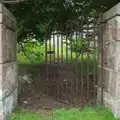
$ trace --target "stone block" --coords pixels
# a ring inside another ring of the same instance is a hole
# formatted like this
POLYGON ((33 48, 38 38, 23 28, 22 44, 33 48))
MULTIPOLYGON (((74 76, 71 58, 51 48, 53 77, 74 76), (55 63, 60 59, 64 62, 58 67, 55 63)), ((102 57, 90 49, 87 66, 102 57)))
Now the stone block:
POLYGON ((102 20, 104 21, 109 20, 109 19, 114 17, 115 16, 120 14, 120 3, 117 4, 103 14, 102 20))
POLYGON ((115 17, 111 19, 105 23, 103 25, 103 45, 106 45, 111 43, 112 42, 120 40, 120 17, 118 16, 115 17))
POLYGON ((116 99, 119 100, 120 100, 120 79, 116 84, 116 94, 115 92, 116 96, 116 99))
POLYGON ((116 100, 113 105, 115 107, 115 111, 113 111, 115 118, 120 118, 120 100, 116 100))
POLYGON ((110 108, 114 114, 114 115, 116 118, 120 117, 120 101, 115 99, 115 97, 113 97, 108 93, 104 91, 103 97, 104 99, 104 103, 105 107, 110 108))
POLYGON ((114 31, 116 28, 116 34, 113 33, 115 37, 116 40, 119 41, 120 39, 120 17, 118 16, 115 17, 115 23, 114 21, 115 27, 114 31), (117 36, 115 36, 115 35, 116 35, 117 36))
POLYGON ((100 49, 101 49, 99 44, 98 46, 98 65, 101 65, 101 53, 100 49))
POLYGON ((104 91, 103 96, 104 99, 103 100, 105 107, 110 108, 111 109, 114 114, 116 110, 115 102, 117 101, 113 98, 115 97, 113 97, 108 93, 104 91))
MULTIPOLYGON (((115 113, 116 109, 116 100, 113 98, 115 97, 113 97, 107 92, 103 91, 103 100, 105 107, 106 107, 112 110, 113 113, 115 113)), ((101 89, 102 88, 98 87, 97 95, 97 99, 98 103, 99 104, 101 100, 101 89)))
POLYGON ((100 87, 101 85, 101 66, 98 66, 97 70, 98 68, 97 78, 98 76, 97 86, 100 87))
POLYGON ((116 78, 117 80, 116 76, 116 72, 113 70, 110 71, 109 85, 109 93, 112 97, 116 98, 116 78))
MULTIPOLYGON (((115 79, 116 85, 115 89, 116 89, 115 93, 116 95, 115 99, 116 97, 116 100, 120 100, 120 71, 117 71, 114 79, 115 79)), ((114 81, 113 80, 113 82, 114 82, 114 81)))
POLYGON ((13 15, 5 6, 0 3, 0 13, 1 13, 8 18, 14 23, 16 23, 16 19, 13 15))
POLYGON ((3 32, 1 33, 0 34, 1 35, 3 36, 1 37, 0 38, 0 47, 1 45, 0 50, 0 57, 1 55, 0 59, 0 63, 3 63, 12 61, 16 60, 16 46, 17 48, 16 39, 16 33, 12 31, 11 30, 6 28, 7 27, 2 24, 0 24, 0 32, 3 32))
MULTIPOLYGON (((111 109, 114 114, 115 117, 118 118, 120 117, 120 101, 115 99, 116 98, 112 96, 108 93, 104 91, 103 93, 103 97, 104 99, 103 100, 105 107, 109 108, 110 109, 111 109)), ((101 95, 101 88, 98 89, 98 93, 97 95, 98 97, 97 96, 98 101, 100 101, 101 95)))
POLYGON ((115 52, 114 51, 115 61, 115 69, 116 71, 120 71, 120 42, 118 40, 116 43, 116 48, 117 48, 115 52))
POLYGON ((16 88, 11 94, 4 99, 5 100, 0 101, 0 120, 7 120, 8 114, 12 112, 13 108, 15 108, 16 104, 17 106, 18 92, 16 88))
POLYGON ((16 22, 15 24, 12 20, 8 19, 9 18, 2 13, 0 13, 0 23, 5 25, 7 28, 13 30, 11 31, 16 31, 17 29, 16 22))
MULTIPOLYGON (((101 53, 100 50, 100 46, 99 49, 99 53, 98 51, 99 57, 99 62, 98 62, 100 66, 102 64, 101 59, 100 55, 101 56, 103 54, 103 63, 104 67, 106 67, 110 69, 115 70, 117 69, 118 65, 117 66, 118 62, 116 61, 120 60, 120 56, 119 58, 120 54, 115 51, 119 51, 120 53, 120 50, 117 49, 120 49, 120 47, 117 46, 120 46, 120 42, 110 42, 110 43, 103 46, 103 53, 101 53)), ((106 41, 105 39, 104 41, 106 41)))
POLYGON ((120 53, 119 55, 120 51, 120 47, 118 46, 120 46, 120 42, 117 41, 117 42, 110 43, 110 44, 103 47, 103 59, 104 67, 107 67, 108 68, 116 71, 120 69, 120 53))
POLYGON ((1 71, 0 75, 1 73, 0 80, 0 100, 4 99, 4 97, 5 97, 11 93, 14 89, 18 87, 18 73, 17 75, 18 70, 17 66, 17 62, 10 62, 12 63, 0 64, 0 73, 1 71))
POLYGON ((101 102, 101 87, 97 87, 97 103, 100 104, 101 102))
POLYGON ((112 40, 111 28, 111 24, 109 20, 107 23, 103 24, 103 31, 102 29, 103 33, 103 46, 108 45, 112 40))
POLYGON ((110 58, 109 47, 108 46, 104 46, 103 49, 103 63, 104 67, 108 67, 109 62, 110 58))
POLYGON ((107 92, 109 92, 109 86, 110 74, 110 69, 104 68, 103 69, 103 82, 104 90, 107 92))

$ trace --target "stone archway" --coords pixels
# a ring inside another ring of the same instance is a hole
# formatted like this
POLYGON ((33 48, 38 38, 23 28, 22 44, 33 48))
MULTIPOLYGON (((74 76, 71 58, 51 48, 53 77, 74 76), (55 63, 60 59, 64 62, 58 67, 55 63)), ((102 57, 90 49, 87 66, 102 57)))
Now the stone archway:
MULTIPOLYGON (((118 117, 120 116, 120 67, 119 69, 120 63, 120 41, 120 3, 119 3, 111 9, 104 14, 103 17, 102 24, 106 25, 104 31, 103 29, 103 34, 101 34, 101 35, 103 39, 103 70, 103 74, 102 75, 100 71, 98 77, 99 77, 100 86, 98 83, 98 100, 102 97, 105 105, 111 108, 115 116, 118 117), (102 94, 100 87, 102 86, 103 92, 102 94), (112 27, 109 27, 113 25, 112 29, 114 28, 114 30, 113 30, 109 29, 112 27), (102 84, 104 85, 103 87, 100 83, 103 82, 102 84), (108 24, 111 25, 108 27, 108 24), (104 23, 109 23, 107 24, 104 23)), ((18 81, 18 75, 17 64, 16 55, 17 37, 17 33, 16 20, 14 16, 0 3, 0 120, 6 120, 7 115, 8 115, 17 104, 18 92, 17 93, 18 84, 17 79, 18 81)), ((99 68, 101 70, 101 65, 100 63, 99 68)), ((6 1, 11 1, 9 0, 3 0, 6 1)), ((19 1, 17 0, 11 0, 14 1, 19 1)))

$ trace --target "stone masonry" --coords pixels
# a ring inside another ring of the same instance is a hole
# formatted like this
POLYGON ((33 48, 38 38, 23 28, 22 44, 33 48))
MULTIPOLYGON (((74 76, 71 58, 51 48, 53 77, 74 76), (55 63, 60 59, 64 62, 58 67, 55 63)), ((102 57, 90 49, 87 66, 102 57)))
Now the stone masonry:
POLYGON ((17 103, 17 89, 18 85, 17 80, 17 70, 16 53, 16 46, 17 41, 16 40, 17 36, 16 31, 16 20, 12 14, 0 3, 0 120, 6 120, 7 118, 7 116, 12 110, 17 103))
MULTIPOLYGON (((99 35, 101 36, 99 39, 100 45, 103 36, 103 85, 104 83, 103 97, 104 105, 110 108, 113 112, 115 117, 120 117, 120 3, 118 4, 109 10, 105 13, 103 15, 101 23, 102 27, 103 34, 99 35)), ((101 61, 99 57, 99 69, 100 71, 97 73, 99 74, 98 77, 99 77, 98 82, 98 100, 100 100, 101 94, 101 86, 100 88, 101 82, 101 77, 100 73, 101 70, 101 61)))

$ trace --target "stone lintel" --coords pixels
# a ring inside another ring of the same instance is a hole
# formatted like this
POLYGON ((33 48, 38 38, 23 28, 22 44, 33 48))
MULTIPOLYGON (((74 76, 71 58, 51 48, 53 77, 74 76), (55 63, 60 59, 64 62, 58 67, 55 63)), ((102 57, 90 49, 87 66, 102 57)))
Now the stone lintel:
POLYGON ((102 22, 109 21, 107 20, 111 19, 116 16, 120 16, 120 1, 119 3, 110 9, 106 11, 103 15, 102 14, 100 18, 99 18, 97 23, 100 24, 102 22))
POLYGON ((3 5, 2 4, 1 2, 0 5, 0 13, 2 13, 9 19, 13 22, 16 23, 16 19, 10 11, 3 5))

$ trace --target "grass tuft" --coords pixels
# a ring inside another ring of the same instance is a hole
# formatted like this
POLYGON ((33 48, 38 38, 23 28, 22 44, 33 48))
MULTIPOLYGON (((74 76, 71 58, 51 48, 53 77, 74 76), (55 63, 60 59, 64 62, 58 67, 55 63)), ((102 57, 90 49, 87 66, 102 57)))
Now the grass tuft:
POLYGON ((82 111, 81 111, 78 109, 72 108, 74 109, 55 109, 54 111, 54 115, 52 116, 50 115, 46 116, 46 117, 41 114, 29 112, 22 109, 19 109, 19 108, 14 111, 10 116, 9 114, 9 119, 7 120, 120 120, 120 119, 115 119, 111 111, 106 108, 102 107, 87 107, 82 111))

